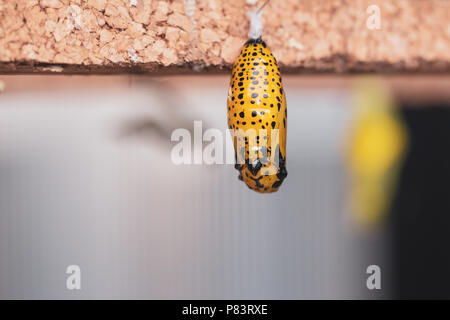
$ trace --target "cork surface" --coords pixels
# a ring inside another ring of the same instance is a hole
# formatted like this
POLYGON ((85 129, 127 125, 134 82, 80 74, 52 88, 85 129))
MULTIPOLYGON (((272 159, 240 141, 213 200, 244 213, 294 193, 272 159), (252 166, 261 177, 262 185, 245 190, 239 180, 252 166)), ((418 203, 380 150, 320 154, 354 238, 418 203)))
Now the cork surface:
MULTIPOLYGON (((0 73, 119 73, 123 72, 140 73, 160 72, 173 73, 226 70, 230 68, 247 38, 249 23, 247 12, 256 8, 262 1, 238 0, 173 0, 0 0, 0 73)), ((436 0, 399 0, 395 1, 333 0, 323 1, 271 0, 263 12, 263 38, 269 46, 285 71, 300 72, 417 72, 450 73, 450 1, 436 0), (367 12, 369 5, 377 5, 380 10, 380 29, 371 29, 366 26, 373 12, 367 12)))

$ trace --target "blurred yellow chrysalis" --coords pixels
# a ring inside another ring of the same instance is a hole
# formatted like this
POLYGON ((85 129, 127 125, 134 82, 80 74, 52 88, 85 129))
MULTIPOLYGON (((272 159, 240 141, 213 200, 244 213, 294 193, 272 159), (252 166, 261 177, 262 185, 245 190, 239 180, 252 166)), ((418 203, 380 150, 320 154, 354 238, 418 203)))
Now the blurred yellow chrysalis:
POLYGON ((355 89, 354 101, 355 111, 353 125, 351 131, 347 161, 350 175, 350 208, 353 216, 359 224, 365 227, 372 227, 383 218, 391 203, 395 190, 399 170, 407 145, 407 131, 400 117, 396 112, 393 100, 380 81, 362 81, 355 89))

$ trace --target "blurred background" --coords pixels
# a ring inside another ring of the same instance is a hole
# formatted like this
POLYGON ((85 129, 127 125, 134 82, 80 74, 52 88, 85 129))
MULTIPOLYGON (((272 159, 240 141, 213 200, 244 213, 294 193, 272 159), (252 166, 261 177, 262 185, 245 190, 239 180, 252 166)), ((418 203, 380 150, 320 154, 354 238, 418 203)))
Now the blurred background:
POLYGON ((226 99, 229 77, 224 75, 152 77, 128 76, 1 76, 0 109, 0 298, 5 299, 110 299, 296 299, 450 297, 450 255, 447 244, 450 240, 450 155, 448 148, 450 141, 450 79, 446 77, 287 76, 283 77, 288 107, 287 178, 276 194, 256 194, 239 181, 233 165, 174 165, 169 157, 175 143, 169 138, 175 128, 193 129, 193 120, 203 121, 203 131, 210 128, 226 129, 226 99), (66 267, 73 264, 80 265, 82 290, 66 290, 66 267), (381 268, 381 290, 368 290, 366 268, 375 264, 381 268))

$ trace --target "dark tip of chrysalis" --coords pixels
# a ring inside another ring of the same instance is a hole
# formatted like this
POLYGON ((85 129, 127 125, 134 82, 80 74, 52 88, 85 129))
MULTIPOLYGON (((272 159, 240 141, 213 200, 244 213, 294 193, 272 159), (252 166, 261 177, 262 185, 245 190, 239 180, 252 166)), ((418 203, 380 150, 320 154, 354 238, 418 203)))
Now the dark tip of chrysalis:
POLYGON ((256 39, 249 39, 245 44, 245 46, 256 44, 260 44, 264 46, 265 47, 266 47, 266 43, 263 41, 261 37, 260 37, 256 39))

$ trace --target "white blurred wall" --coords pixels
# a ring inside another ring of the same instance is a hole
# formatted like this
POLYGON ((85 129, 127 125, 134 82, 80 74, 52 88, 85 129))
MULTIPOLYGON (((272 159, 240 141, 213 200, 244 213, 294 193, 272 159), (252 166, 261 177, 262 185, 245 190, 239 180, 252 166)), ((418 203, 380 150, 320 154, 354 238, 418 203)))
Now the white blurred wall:
POLYGON ((131 298, 162 299, 166 298, 245 299, 354 298, 365 297, 365 262, 380 258, 377 247, 353 231, 346 216, 346 180, 341 158, 350 116, 346 91, 336 89, 306 89, 296 84, 294 77, 285 77, 288 106, 288 176, 278 193, 267 195, 256 194, 237 179, 238 172, 230 165, 174 165, 170 160, 170 131, 181 125, 192 126, 194 120, 203 120, 204 129, 211 127, 226 129, 226 107, 227 77, 212 76, 208 78, 186 77, 151 80, 135 78, 110 86, 88 77, 82 78, 73 89, 70 84, 72 77, 59 77, 60 84, 55 88, 55 79, 21 89, 16 78, 12 78, 14 90, 0 94, 0 298, 62 298, 131 298), (67 291, 65 268, 72 264, 80 265, 82 272, 82 290, 67 291))

